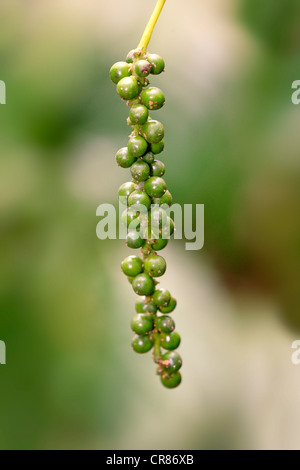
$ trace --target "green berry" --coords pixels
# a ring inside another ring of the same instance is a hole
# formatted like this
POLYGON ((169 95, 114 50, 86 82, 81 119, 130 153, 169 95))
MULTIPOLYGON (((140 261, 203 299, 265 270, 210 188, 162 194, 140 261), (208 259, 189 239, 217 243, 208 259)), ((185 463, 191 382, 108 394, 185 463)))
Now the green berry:
POLYGON ((169 208, 172 204, 173 199, 171 193, 167 190, 163 195, 162 197, 158 198, 153 198, 153 202, 154 204, 158 204, 161 206, 165 204, 169 206, 169 208))
POLYGON ((174 351, 172 351, 165 353, 162 357, 161 365, 168 373, 172 374, 178 371, 182 366, 182 359, 178 352, 174 351))
POLYGON ((144 161, 149 164, 152 164, 154 162, 155 158, 153 153, 151 152, 146 153, 142 158, 143 160, 144 161))
POLYGON ((169 304, 171 299, 171 295, 169 291, 165 289, 157 289, 154 293, 152 297, 155 304, 159 307, 165 307, 169 304))
POLYGON ((148 118, 148 110, 144 105, 140 104, 135 104, 137 105, 132 106, 130 111, 129 114, 129 118, 132 124, 136 125, 134 124, 142 125, 146 123, 148 118))
POLYGON ((157 329, 164 333, 171 333, 175 328, 175 323, 173 319, 169 316, 162 316, 158 318, 157 317, 156 324, 157 329))
POLYGON ((152 164, 151 162, 150 170, 151 176, 153 176, 162 177, 165 173, 166 168, 165 167, 164 163, 158 160, 155 160, 152 164))
POLYGON ((150 172, 150 168, 148 164, 142 160, 137 160, 131 167, 130 171, 133 178, 136 182, 140 182, 145 181, 149 178, 150 172))
POLYGON ((130 68, 131 68, 129 64, 125 62, 117 62, 111 67, 110 72, 110 77, 112 81, 116 84, 122 79, 130 76, 130 68))
POLYGON ((154 224, 160 227, 167 222, 167 218, 168 216, 166 211, 161 207, 157 205, 152 205, 151 212, 151 218, 152 224, 154 224))
POLYGON ((156 143, 151 143, 151 150, 153 154, 159 154, 163 151, 165 147, 164 140, 162 140, 156 143))
MULTIPOLYGON (((127 100, 127 106, 132 107, 136 105, 140 105, 140 100, 138 95, 137 97, 131 100, 127 100)), ((134 123, 130 122, 128 122, 128 125, 134 125, 134 123)))
POLYGON ((146 89, 141 93, 141 99, 143 104, 150 110, 157 110, 163 107, 165 103, 165 97, 163 93, 159 88, 155 87, 150 87, 146 89))
POLYGON ((180 385, 182 378, 180 373, 179 371, 175 373, 170 375, 166 374, 162 376, 161 377, 161 381, 162 383, 165 387, 170 389, 175 388, 180 385))
POLYGON ((160 142, 163 139, 164 135, 164 128, 163 124, 158 121, 154 120, 149 120, 146 124, 142 126, 142 134, 147 141, 151 144, 160 142))
MULTIPOLYGON (((146 218, 143 219, 143 223, 141 225, 141 229, 142 235, 145 240, 151 240, 151 228, 149 225, 148 220, 148 216, 146 220, 146 218)), ((144 249, 145 251, 145 253, 143 254, 148 255, 151 253, 151 249, 149 248, 148 247, 146 242, 144 249)))
POLYGON ((142 313, 155 314, 157 311, 157 306, 153 303, 155 302, 149 301, 150 302, 143 300, 137 300, 135 307, 137 313, 142 313))
POLYGON ((153 280, 147 273, 143 273, 136 276, 132 284, 132 286, 136 294, 146 296, 152 295, 154 291, 155 287, 154 281, 153 280))
POLYGON ((148 146, 147 142, 146 141, 143 137, 139 136, 134 136, 129 139, 128 146, 128 150, 129 154, 135 157, 140 157, 146 153, 148 146))
POLYGON ((174 297, 171 297, 170 301, 167 306, 159 307, 161 313, 166 314, 170 313, 174 311, 177 305, 177 301, 176 300, 174 297))
POLYGON ((151 244, 151 237, 152 239, 151 232, 151 228, 149 225, 149 215, 146 220, 146 218, 143 219, 143 224, 141 224, 141 231, 143 235, 142 235, 145 240, 147 240, 143 249, 143 254, 146 256, 150 255, 152 253, 151 244))
POLYGON ((177 349, 180 344, 181 340, 180 336, 177 332, 173 332, 171 333, 167 333, 169 334, 163 333, 161 335, 161 345, 164 349, 169 350, 173 350, 177 349))
POLYGON ((132 50, 127 54, 126 58, 126 62, 129 63, 133 63, 134 61, 140 54, 137 50, 134 49, 132 50))
MULTIPOLYGON (((121 217, 122 223, 127 227, 129 227, 132 222, 137 219, 139 219, 139 215, 138 211, 133 208, 128 207, 130 208, 125 209, 121 217)), ((135 226, 138 227, 139 223, 135 226)))
POLYGON ((147 194, 144 191, 140 190, 136 190, 129 195, 128 202, 129 206, 134 206, 136 210, 140 210, 140 212, 144 213, 148 211, 151 205, 151 200, 147 194))
POLYGON ((161 238, 162 228, 166 225, 168 218, 166 211, 162 208, 158 206, 153 206, 152 204, 150 215, 149 213, 150 231, 150 238, 154 240, 161 238))
POLYGON ((139 60, 136 62, 135 63, 135 73, 140 77, 145 77, 149 75, 151 70, 152 66, 147 60, 143 60, 139 60))
POLYGON ((126 77, 120 80, 117 85, 117 91, 120 97, 126 100, 131 100, 138 96, 139 92, 139 86, 137 81, 136 78, 131 76, 132 77, 126 77))
POLYGON ((164 71, 165 65, 164 59, 160 56, 157 54, 148 54, 147 57, 148 62, 151 64, 151 74, 157 75, 164 71))
POLYGON ((129 248, 136 249, 140 248, 144 245, 145 241, 140 235, 137 231, 132 231, 128 233, 126 239, 126 244, 129 248))
POLYGON ((139 335, 143 335, 153 330, 153 321, 152 317, 146 314, 136 314, 133 318, 131 322, 131 329, 136 333, 139 335))
POLYGON ((169 217, 167 217, 167 219, 165 223, 162 227, 162 238, 167 238, 173 234, 175 229, 174 221, 169 217))
POLYGON ((124 147, 119 150, 116 155, 116 160, 118 165, 123 168, 128 168, 136 161, 136 157, 134 155, 130 155, 127 147, 124 147))
POLYGON ((155 241, 152 245, 153 250, 156 251, 160 251, 166 247, 168 243, 168 239, 165 239, 159 238, 155 240, 155 241))
POLYGON ((150 274, 153 277, 159 277, 163 275, 165 273, 166 269, 166 261, 161 256, 157 255, 151 255, 145 260, 145 264, 144 269, 145 267, 145 272, 150 274))
POLYGON ((161 178, 159 177, 153 176, 148 179, 145 183, 145 190, 148 195, 153 198, 158 198, 162 197, 165 192, 166 192, 167 188, 166 182, 161 178))
POLYGON ((138 257, 134 255, 131 255, 124 259, 121 265, 121 267, 124 273, 128 276, 136 276, 141 273, 142 273, 143 269, 143 261, 138 257))
POLYGON ((153 346, 153 342, 151 338, 147 335, 139 336, 141 335, 135 335, 133 339, 131 345, 134 351, 141 354, 146 353, 151 350, 153 346))
POLYGON ((123 184, 119 187, 118 194, 119 198, 124 197, 128 198, 128 197, 136 188, 136 184, 135 184, 132 182, 127 182, 123 184))

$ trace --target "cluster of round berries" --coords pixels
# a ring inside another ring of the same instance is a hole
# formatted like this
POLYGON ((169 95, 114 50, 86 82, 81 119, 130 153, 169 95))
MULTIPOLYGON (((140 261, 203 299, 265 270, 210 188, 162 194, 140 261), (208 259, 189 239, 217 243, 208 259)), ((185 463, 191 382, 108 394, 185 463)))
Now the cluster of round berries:
POLYGON ((158 121, 151 118, 149 112, 162 108, 165 103, 165 95, 158 87, 149 87, 149 74, 157 75, 164 71, 164 60, 159 55, 133 50, 127 55, 126 62, 118 62, 111 67, 110 74, 111 79, 117 86, 117 92, 130 108, 128 124, 132 129, 127 146, 119 150, 116 155, 116 162, 123 168, 130 168, 132 181, 123 184, 119 190, 119 196, 126 204, 127 208, 122 215, 122 221, 127 228, 127 246, 134 249, 141 249, 141 257, 133 255, 124 259, 121 266, 136 294, 143 297, 136 302, 136 314, 132 320, 131 327, 135 334, 132 343, 132 349, 138 353, 145 353, 153 349, 153 358, 158 367, 157 372, 161 379, 162 384, 168 388, 175 388, 180 384, 182 359, 175 349, 180 345, 180 336, 175 330, 174 320, 168 315, 176 308, 176 301, 166 289, 157 288, 157 278, 162 276, 166 270, 166 261, 156 253, 164 248, 174 231, 174 223, 167 210, 172 203, 172 197, 163 178, 166 165, 155 157, 164 150, 164 126, 158 121), (163 353, 161 348, 167 351, 163 353))

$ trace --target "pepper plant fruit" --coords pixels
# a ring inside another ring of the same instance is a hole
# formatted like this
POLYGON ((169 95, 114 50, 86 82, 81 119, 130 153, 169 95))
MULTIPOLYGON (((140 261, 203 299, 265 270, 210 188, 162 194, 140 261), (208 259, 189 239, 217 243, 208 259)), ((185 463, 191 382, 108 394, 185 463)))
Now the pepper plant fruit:
POLYGON ((163 124, 150 116, 165 105, 165 96, 162 90, 150 84, 149 76, 158 75, 164 71, 165 65, 164 59, 160 55, 146 52, 154 28, 166 0, 159 0, 148 24, 138 47, 127 54, 125 61, 118 61, 110 68, 110 78, 117 88, 117 92, 130 108, 127 123, 131 128, 128 144, 117 152, 116 157, 117 164, 123 168, 130 169, 132 180, 119 187, 119 197, 126 200, 128 207, 122 214, 122 221, 128 229, 126 243, 129 248, 142 250, 140 256, 135 255, 127 256, 121 264, 122 270, 131 284, 134 291, 139 297, 135 306, 136 312, 131 322, 131 328, 135 335, 131 344, 133 350, 141 355, 152 350, 154 361, 157 365, 157 373, 161 379, 161 383, 167 388, 176 388, 181 382, 181 374, 179 370, 182 365, 181 357, 176 350, 182 340, 175 330, 175 321, 168 315, 175 310, 177 302, 168 290, 158 287, 158 279, 165 273, 167 266, 165 259, 156 253, 167 246, 169 236, 174 232, 174 223, 162 207, 172 205, 172 195, 167 189, 166 181, 162 177, 165 173, 165 164, 156 158, 165 148, 164 138, 165 132, 163 124), (131 227, 134 222, 135 230, 131 227), (143 225, 147 221, 146 229, 143 225))

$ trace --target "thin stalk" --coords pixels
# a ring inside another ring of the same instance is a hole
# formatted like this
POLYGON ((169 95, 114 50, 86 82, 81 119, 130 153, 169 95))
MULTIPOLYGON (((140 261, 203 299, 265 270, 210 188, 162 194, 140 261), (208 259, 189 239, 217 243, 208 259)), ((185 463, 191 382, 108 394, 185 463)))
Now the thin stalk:
POLYGON ((145 53, 147 49, 149 43, 155 26, 157 22, 162 10, 166 0, 158 0, 156 6, 150 19, 144 32, 141 40, 137 48, 137 50, 142 51, 140 52, 145 53))

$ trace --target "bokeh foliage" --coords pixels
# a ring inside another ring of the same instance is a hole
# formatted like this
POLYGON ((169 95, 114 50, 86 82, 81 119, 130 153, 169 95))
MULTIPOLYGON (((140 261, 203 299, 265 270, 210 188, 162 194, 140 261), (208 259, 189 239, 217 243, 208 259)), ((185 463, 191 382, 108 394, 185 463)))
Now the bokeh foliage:
MULTIPOLYGON (((102 202, 114 202, 120 176, 114 176, 113 145, 111 156, 97 155, 104 162, 99 173, 99 190, 90 197, 82 194, 70 177, 77 159, 78 148, 89 149, 88 142, 101 138, 115 144, 115 151, 126 138, 125 118, 127 110, 122 108, 107 75, 110 65, 127 52, 123 44, 116 58, 116 47, 100 40, 63 11, 47 16, 47 7, 38 9, 33 1, 25 10, 19 1, 0 5, 1 18, 0 45, 1 79, 7 83, 7 105, 0 111, 0 207, 1 211, 0 336, 8 345, 8 366, 0 369, 0 448, 46 448, 112 447, 135 404, 133 395, 146 391, 131 366, 132 355, 127 350, 129 305, 125 308, 121 294, 116 296, 119 279, 114 273, 117 267, 114 251, 122 242, 99 242, 95 236, 95 207, 102 202), (110 188, 105 192, 100 188, 110 180, 110 188)), ((300 302, 299 151, 300 147, 299 110, 291 105, 291 82, 299 78, 300 14, 298 1, 242 0, 234 11, 231 19, 255 41, 256 52, 245 69, 230 73, 212 105, 199 113, 175 98, 184 75, 174 76, 168 90, 168 74, 159 83, 168 94, 168 107, 162 111, 168 134, 166 160, 168 179, 175 200, 181 203, 205 203, 205 250, 193 254, 200 266, 203 255, 221 276, 232 296, 259 292, 276 302, 285 325, 297 332, 300 328, 300 302)), ((225 439, 226 431, 219 436, 212 431, 211 440, 194 438, 193 446, 208 447, 225 439)), ((185 78, 191 73, 193 63, 186 62, 185 78)), ((126 38, 118 38, 129 49, 134 46, 126 38)), ((189 42, 188 25, 184 25, 187 46, 189 42)), ((195 85, 190 91, 198 98, 195 85)), ((84 149, 79 157, 84 161, 84 149)))

